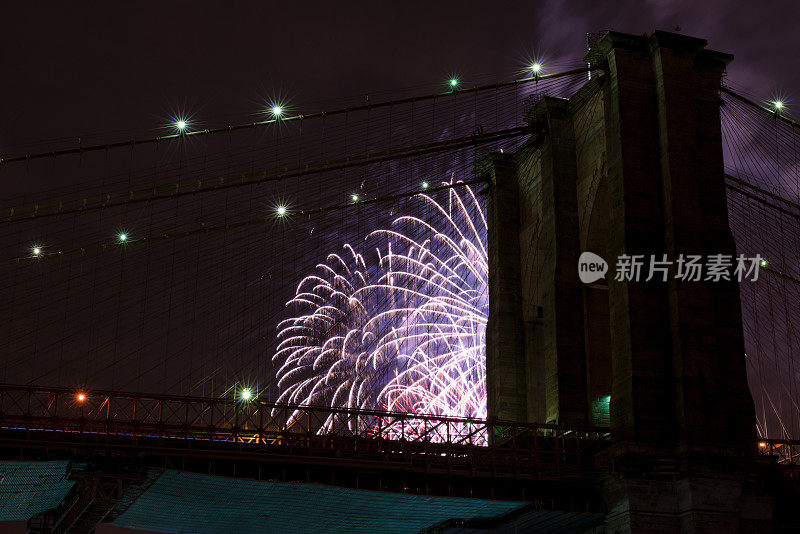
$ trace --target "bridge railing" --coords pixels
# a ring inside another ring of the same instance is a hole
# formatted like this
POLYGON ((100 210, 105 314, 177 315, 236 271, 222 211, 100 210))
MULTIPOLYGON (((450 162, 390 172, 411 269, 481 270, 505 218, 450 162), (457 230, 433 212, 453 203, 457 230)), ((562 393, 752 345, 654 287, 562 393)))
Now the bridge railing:
POLYGON ((775 457, 779 465, 793 466, 794 468, 800 467, 800 440, 778 439, 761 439, 758 443, 758 449, 760 454, 775 457))
POLYGON ((270 403, 256 400, 247 402, 228 399, 97 391, 80 391, 64 388, 45 388, 32 386, 0 385, 0 426, 5 430, 54 431, 78 434, 155 438, 161 440, 194 440, 291 445, 311 436, 347 437, 403 443, 436 443, 457 446, 489 446, 493 448, 520 449, 551 447, 568 449, 609 440, 608 430, 604 428, 538 424, 354 409, 270 403))

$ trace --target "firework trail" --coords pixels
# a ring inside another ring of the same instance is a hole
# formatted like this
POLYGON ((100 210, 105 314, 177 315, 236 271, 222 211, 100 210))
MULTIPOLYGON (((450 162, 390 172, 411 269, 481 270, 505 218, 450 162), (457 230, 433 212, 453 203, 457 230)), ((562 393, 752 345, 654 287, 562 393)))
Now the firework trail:
MULTIPOLYGON (((295 296, 286 304, 293 316, 278 324, 278 347, 273 359, 278 366, 279 402, 457 417, 486 418, 485 359, 485 334, 488 312, 488 266, 486 243, 486 220, 475 193, 467 185, 455 185, 441 194, 447 201, 440 203, 432 196, 421 194, 414 198, 424 208, 414 211, 419 214, 396 217, 389 229, 378 230, 367 236, 378 243, 372 263, 347 243, 340 254, 332 254, 298 285, 295 296)), ((329 430, 335 422, 332 415, 320 430, 329 430)))

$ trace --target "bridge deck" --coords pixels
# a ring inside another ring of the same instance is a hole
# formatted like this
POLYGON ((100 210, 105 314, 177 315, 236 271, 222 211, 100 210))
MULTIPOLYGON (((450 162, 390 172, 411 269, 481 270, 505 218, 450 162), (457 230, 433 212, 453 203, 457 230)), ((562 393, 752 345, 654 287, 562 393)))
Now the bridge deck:
MULTIPOLYGON (((155 465, 257 478, 327 482, 352 486, 451 494, 454 486, 466 487, 469 495, 528 497, 544 484, 577 482, 588 491, 598 467, 593 456, 610 442, 608 429, 575 427, 321 407, 286 405, 255 401, 247 403, 225 399, 46 388, 30 386, 0 385, 0 452, 7 457, 40 458, 102 456, 155 465)), ((759 442, 758 450, 795 469, 800 461, 800 442, 766 439, 759 442)))
POLYGON ((6 456, 33 458, 74 457, 102 455, 157 465, 259 478, 326 482, 354 486, 451 495, 457 485, 473 496, 529 498, 536 485, 582 481, 591 487, 594 454, 608 443, 608 431, 601 428, 584 428, 321 407, 281 405, 255 401, 247 403, 232 400, 136 394, 102 391, 82 392, 61 388, 0 385, 0 448, 6 456))

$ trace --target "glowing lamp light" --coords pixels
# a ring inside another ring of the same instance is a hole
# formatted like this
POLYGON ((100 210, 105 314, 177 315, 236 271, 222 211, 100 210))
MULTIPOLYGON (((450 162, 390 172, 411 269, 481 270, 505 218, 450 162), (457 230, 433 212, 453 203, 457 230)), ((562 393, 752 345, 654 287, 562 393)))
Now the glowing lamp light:
POLYGON ((31 249, 33 256, 39 256, 41 253, 42 252, 40 247, 35 247, 31 249))
POLYGON ((253 393, 251 389, 247 388, 244 388, 240 393, 240 400, 245 401, 245 402, 251 400, 253 397, 253 393))
POLYGON ((351 198, 353 202, 358 202, 360 197, 359 196, 359 195, 354 193, 354 194, 351 195, 351 198))
POLYGON ((120 233, 118 236, 118 238, 119 242, 123 243, 127 241, 128 237, 126 233, 120 233))
POLYGON ((762 441, 763 442, 759 442, 758 445, 761 448, 765 448, 767 447, 767 443, 762 441))
POLYGON ((542 67, 541 63, 537 62, 536 62, 532 64, 531 69, 534 74, 539 74, 542 68, 542 67))
POLYGON ((423 181, 421 184, 422 189, 428 189, 429 187, 429 183, 427 181, 423 181))
POLYGON ((784 107, 784 103, 780 100, 777 100, 773 102, 774 109, 777 111, 779 111, 784 107))
POLYGON ((767 267, 769 262, 768 261, 766 258, 762 258, 760 261, 760 266, 763 267, 767 267))
POLYGON ((175 122, 176 126, 179 130, 184 130, 187 126, 187 125, 186 121, 182 120, 179 120, 175 122))
POLYGON ((83 393, 78 393, 76 396, 76 400, 79 402, 84 402, 86 399, 86 395, 83 393))
POLYGON ((271 109, 272 114, 276 117, 278 117, 282 114, 282 110, 283 111, 281 107, 277 105, 273 105, 271 109))
POLYGON ((453 88, 457 87, 459 83, 459 81, 457 78, 453 78, 449 81, 449 85, 453 88))
POLYGON ((277 215, 283 217, 281 216, 285 216, 287 213, 287 209, 285 206, 279 205, 281 206, 277 206, 276 211, 277 215))

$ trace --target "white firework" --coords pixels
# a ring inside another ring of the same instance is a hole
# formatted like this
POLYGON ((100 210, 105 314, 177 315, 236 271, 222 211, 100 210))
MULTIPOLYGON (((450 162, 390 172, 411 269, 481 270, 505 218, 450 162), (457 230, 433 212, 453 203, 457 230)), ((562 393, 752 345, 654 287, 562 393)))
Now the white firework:
MULTIPOLYGON (((376 230, 366 238, 379 242, 373 265, 347 243, 342 254, 329 254, 325 262, 317 265, 316 272, 300 281, 294 297, 286 304, 294 315, 278 324, 278 346, 273 359, 278 366, 279 402, 285 403, 470 418, 486 418, 485 335, 488 313, 488 265, 486 243, 486 220, 481 206, 470 186, 456 183, 441 193, 447 200, 441 204, 431 195, 419 194, 420 214, 396 217, 389 229, 376 230)), ((419 425, 403 426, 404 437, 410 432, 421 433, 419 425)), ((330 430, 336 419, 332 414, 320 430, 330 430)), ((450 432, 469 433, 471 425, 464 424, 450 432)))

